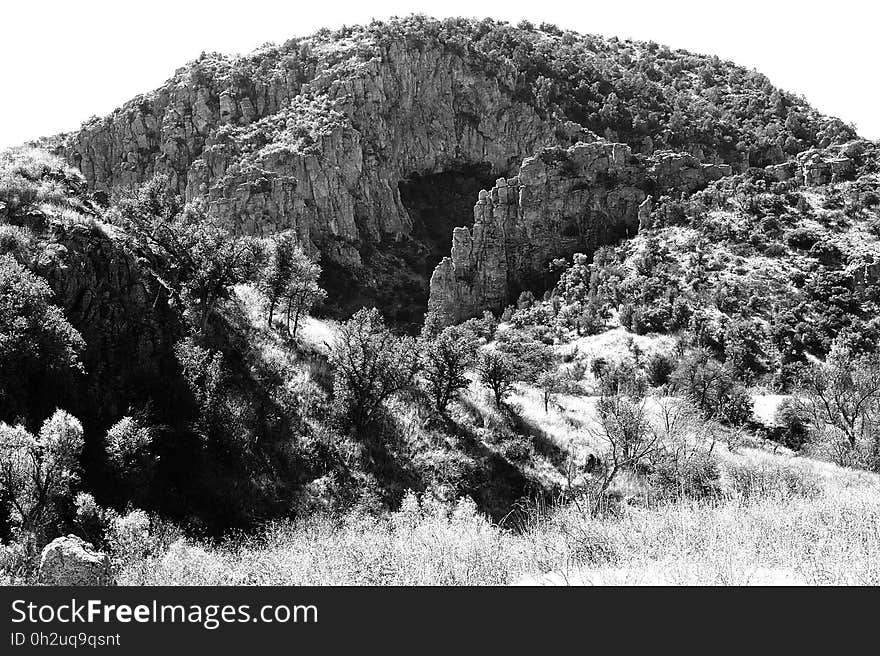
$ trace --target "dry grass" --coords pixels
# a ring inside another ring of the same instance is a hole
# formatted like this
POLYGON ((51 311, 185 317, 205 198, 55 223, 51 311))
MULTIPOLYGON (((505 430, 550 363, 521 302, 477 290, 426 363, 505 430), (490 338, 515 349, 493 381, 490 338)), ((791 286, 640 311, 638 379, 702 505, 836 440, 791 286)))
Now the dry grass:
POLYGON ((508 583, 528 569, 526 554, 521 550, 527 545, 520 538, 500 530, 478 514, 472 502, 462 501, 455 505, 419 501, 413 494, 406 498, 401 511, 382 517, 356 512, 338 519, 319 516, 297 524, 283 523, 270 525, 260 537, 232 540, 215 547, 178 541, 144 567, 130 568, 122 572, 118 580, 120 584, 201 585, 334 585, 467 585, 508 583))
POLYGON ((880 502, 875 488, 855 493, 844 493, 819 499, 791 498, 786 501, 763 499, 759 501, 726 500, 715 503, 680 502, 649 509, 627 509, 622 516, 611 521, 587 519, 570 509, 555 517, 555 531, 533 533, 535 541, 532 553, 539 555, 537 569, 521 581, 537 585, 562 581, 586 583, 596 582, 740 585, 751 583, 789 583, 796 579, 811 584, 879 584, 880 580, 880 502), (614 570, 609 581, 609 567, 614 570))
POLYGON ((216 584, 491 585, 517 583, 532 585, 561 584, 696 584, 719 585, 770 584, 880 584, 880 486, 875 476, 812 478, 820 487, 791 486, 786 494, 748 497, 734 493, 706 503, 684 500, 648 507, 623 507, 613 516, 591 518, 572 505, 535 517, 518 531, 496 527, 480 516, 469 501, 453 505, 408 497, 401 511, 381 517, 355 513, 338 519, 316 518, 300 523, 272 524, 261 536, 229 541, 217 546, 176 541, 168 550, 120 573, 120 584, 216 584))

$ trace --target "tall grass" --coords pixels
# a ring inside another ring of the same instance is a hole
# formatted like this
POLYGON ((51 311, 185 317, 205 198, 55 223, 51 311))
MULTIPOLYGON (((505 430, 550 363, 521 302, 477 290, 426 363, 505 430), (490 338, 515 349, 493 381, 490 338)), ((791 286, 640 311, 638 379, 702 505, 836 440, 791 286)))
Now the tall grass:
POLYGON ((517 530, 495 526, 479 515, 471 502, 443 504, 409 495, 400 511, 381 517, 360 513, 270 525, 260 536, 228 540, 218 545, 177 541, 168 549, 119 573, 120 584, 200 585, 229 584, 474 585, 570 583, 645 583, 739 585, 753 583, 880 584, 880 491, 874 481, 860 486, 826 486, 821 493, 777 495, 771 498, 734 495, 708 501, 679 500, 648 507, 622 507, 615 515, 595 518, 571 505, 533 517, 517 530))
POLYGON ((298 523, 278 523, 270 525, 260 536, 232 539, 214 547, 178 541, 148 564, 124 569, 117 580, 122 584, 199 585, 227 584, 232 585, 331 585, 467 585, 508 583, 529 567, 522 549, 527 544, 517 537, 498 529, 477 513, 473 502, 461 501, 454 505, 420 500, 410 493, 400 511, 381 517, 355 512, 339 518, 317 517, 298 523))
POLYGON ((740 499, 706 502, 682 501, 648 509, 629 508, 616 520, 591 520, 569 508, 553 519, 551 530, 537 528, 528 535, 533 541, 531 553, 537 557, 535 572, 554 572, 555 577, 527 576, 531 583, 564 580, 582 582, 608 581, 608 568, 614 570, 613 582, 726 585, 744 585, 776 572, 786 583, 793 579, 812 584, 880 584, 880 505, 875 492, 817 499, 793 498, 782 503, 768 499, 752 502, 740 499))

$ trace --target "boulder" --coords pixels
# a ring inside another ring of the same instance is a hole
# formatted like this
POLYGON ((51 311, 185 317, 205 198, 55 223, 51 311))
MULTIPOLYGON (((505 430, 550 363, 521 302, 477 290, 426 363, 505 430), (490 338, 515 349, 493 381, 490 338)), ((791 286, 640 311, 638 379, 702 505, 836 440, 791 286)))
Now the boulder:
POLYGON ((58 537, 48 544, 42 551, 39 570, 39 582, 47 585, 70 586, 100 585, 108 583, 110 560, 108 555, 95 549, 91 544, 74 535, 58 537))

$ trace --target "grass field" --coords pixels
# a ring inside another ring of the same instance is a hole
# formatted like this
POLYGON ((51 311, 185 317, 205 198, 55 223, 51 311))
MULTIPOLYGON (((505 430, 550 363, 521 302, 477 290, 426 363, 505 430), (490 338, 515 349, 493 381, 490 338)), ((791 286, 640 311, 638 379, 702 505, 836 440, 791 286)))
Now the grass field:
POLYGON ((447 505, 409 495, 399 511, 380 517, 360 513, 270 525, 257 536, 231 538, 218 545, 178 540, 121 570, 119 584, 199 585, 278 584, 428 585, 678 584, 742 585, 747 584, 880 584, 880 486, 876 476, 785 455, 773 455, 757 449, 745 449, 740 454, 724 456, 725 494, 709 501, 680 500, 647 506, 624 505, 614 514, 594 519, 571 504, 555 510, 537 511, 505 526, 494 525, 478 514, 469 500, 447 505))

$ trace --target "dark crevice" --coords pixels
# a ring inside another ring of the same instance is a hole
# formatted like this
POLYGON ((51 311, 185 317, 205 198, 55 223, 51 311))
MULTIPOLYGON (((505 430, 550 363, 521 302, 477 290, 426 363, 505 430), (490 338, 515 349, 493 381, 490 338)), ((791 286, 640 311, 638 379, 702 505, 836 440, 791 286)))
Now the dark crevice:
POLYGON ((490 164, 476 164, 434 174, 414 174, 399 183, 400 197, 413 222, 412 234, 397 241, 384 241, 380 244, 366 243, 360 248, 364 269, 353 271, 332 262, 329 258, 321 263, 324 268, 322 283, 328 291, 328 301, 323 311, 337 318, 347 317, 362 306, 376 306, 390 324, 401 331, 416 333, 421 327, 427 307, 430 279, 434 269, 443 257, 449 254, 453 229, 460 226, 472 227, 473 209, 481 189, 490 189, 494 183, 490 164))

